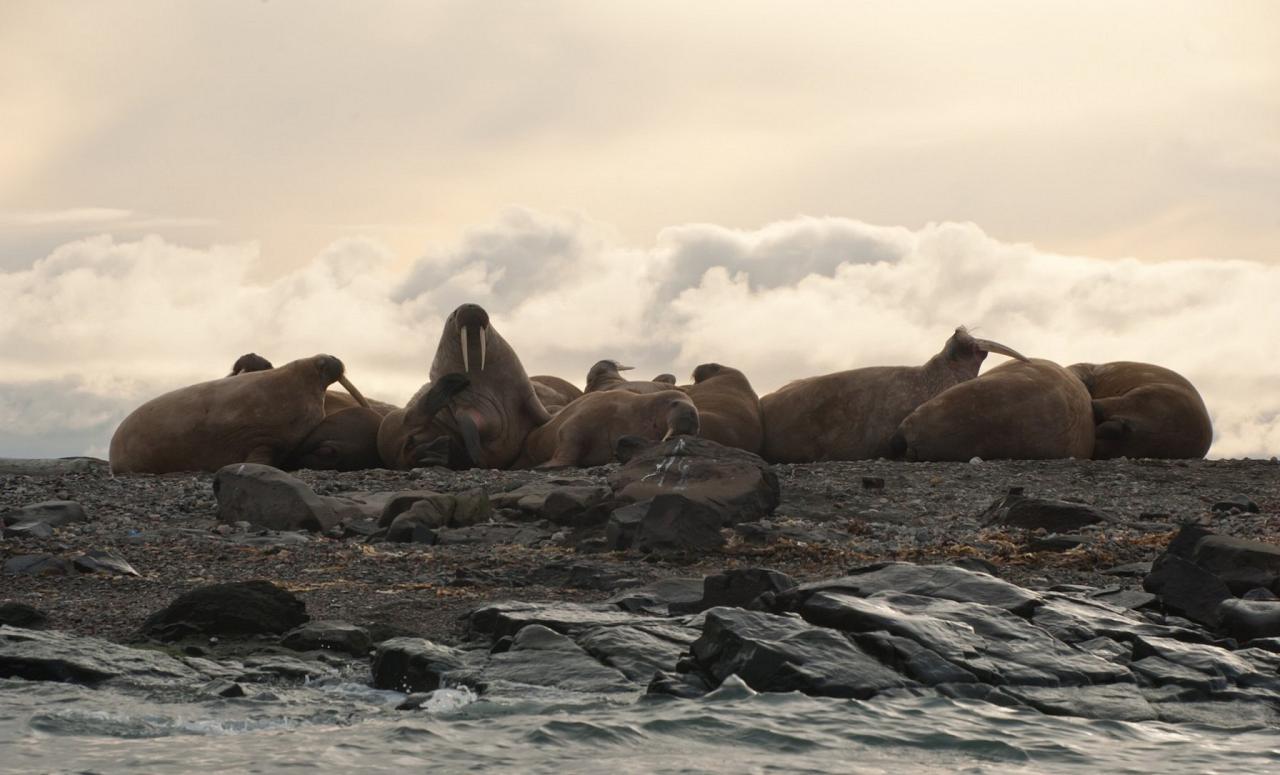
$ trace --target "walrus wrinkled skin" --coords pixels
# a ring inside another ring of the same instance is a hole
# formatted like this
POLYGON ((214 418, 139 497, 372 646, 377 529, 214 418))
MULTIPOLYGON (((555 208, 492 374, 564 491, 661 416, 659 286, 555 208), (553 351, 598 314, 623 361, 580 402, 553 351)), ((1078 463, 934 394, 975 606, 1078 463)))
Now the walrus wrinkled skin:
POLYGON ((326 416, 297 447, 280 466, 284 471, 304 468, 318 470, 353 471, 379 468, 383 465, 378 446, 378 433, 384 418, 376 409, 356 406, 336 411, 326 411, 326 416))
POLYGON ((379 455, 386 468, 405 470, 417 467, 444 466, 457 469, 471 467, 474 463, 461 443, 455 440, 450 430, 439 421, 439 415, 459 393, 469 387, 470 381, 465 375, 452 373, 430 383, 411 401, 406 409, 395 409, 383 418, 377 434, 377 444, 379 455))
POLYGON ((463 303, 446 320, 430 371, 430 381, 407 403, 403 432, 408 438, 431 434, 432 429, 422 424, 421 415, 415 416, 413 408, 444 375, 452 373, 465 375, 469 381, 468 387, 455 395, 440 411, 430 414, 432 425, 448 433, 452 441, 462 443, 472 466, 484 468, 508 468, 519 456, 530 431, 546 423, 551 416, 538 398, 532 383, 514 350, 491 324, 488 313, 479 305, 463 303))
POLYGON ((996 342, 974 338, 961 326, 947 341, 942 351, 921 366, 867 367, 793 381, 761 399, 764 430, 763 457, 770 462, 795 463, 887 457, 890 453, 890 440, 901 421, 917 407, 948 388, 976 377, 988 351, 1026 360, 1017 352, 996 342))
POLYGON ((572 401, 583 395, 583 391, 571 383, 559 377, 548 375, 535 375, 530 378, 537 396, 549 413, 554 414, 572 401))
POLYGON ((657 441, 678 435, 697 435, 699 431, 699 413, 692 400, 681 391, 673 390, 643 394, 622 390, 610 390, 586 394, 568 405, 549 422, 530 433, 523 452, 514 467, 556 468, 570 466, 586 467, 603 465, 613 461, 615 445, 625 435, 657 441))
MULTIPOLYGON (((349 393, 328 390, 325 397, 325 410, 327 415, 347 409, 364 406, 372 409, 382 416, 397 408, 392 404, 372 399, 367 399, 362 396, 358 399, 349 393)), ((234 363, 229 376, 268 370, 272 369, 274 365, 270 361, 255 353, 248 353, 239 357, 234 363)))
POLYGON ((918 407, 902 422, 893 440, 895 456, 914 461, 968 461, 975 457, 983 459, 1022 459, 1089 458, 1093 452, 1094 434, 1089 394, 1080 380, 1058 364, 1040 358, 1027 361, 1010 361, 976 378, 951 387, 918 407))
POLYGON ((1099 364, 1078 363, 1066 368, 1081 380, 1091 395, 1095 426, 1094 459, 1108 459, 1120 457, 1173 458, 1203 458, 1213 441, 1212 423, 1202 397, 1188 380, 1172 370, 1147 363, 1122 361, 1099 364))
POLYGON ((727 446, 743 449, 759 455, 763 440, 763 428, 759 398, 743 373, 739 370, 716 363, 697 365, 692 374, 693 384, 679 388, 688 395, 698 410, 700 425, 700 436, 727 446))
POLYGON ((636 393, 654 393, 671 389, 675 382, 673 377, 671 383, 653 381, 627 380, 621 375, 621 371, 630 370, 634 367, 621 365, 618 361, 606 359, 595 363, 588 372, 584 394, 616 390, 624 390, 636 393))
POLYGON ((166 473, 180 471, 214 471, 232 463, 249 462, 280 466, 318 424, 324 419, 324 394, 328 385, 338 380, 355 395, 360 394, 345 376, 342 362, 332 355, 317 355, 267 370, 243 373, 174 390, 144 403, 126 417, 112 437, 109 454, 112 473, 166 473))

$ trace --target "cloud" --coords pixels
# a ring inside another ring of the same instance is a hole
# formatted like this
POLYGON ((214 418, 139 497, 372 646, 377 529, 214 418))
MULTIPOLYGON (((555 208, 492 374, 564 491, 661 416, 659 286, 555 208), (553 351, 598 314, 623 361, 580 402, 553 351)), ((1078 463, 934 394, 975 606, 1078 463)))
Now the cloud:
POLYGON ((1271 302, 1280 292, 1280 268, 1247 261, 1185 260, 1156 263, 1059 255, 995 239, 972 223, 939 223, 912 230, 837 218, 796 218, 748 231, 697 223, 666 229, 651 246, 623 245, 614 229, 577 214, 548 214, 514 207, 404 268, 380 241, 340 239, 303 266, 267 282, 256 280, 261 249, 253 243, 193 249, 155 237, 124 241, 101 235, 67 243, 16 271, 0 272, 0 336, 7 345, 0 355, 0 455, 101 453, 115 424, 137 403, 172 387, 224 375, 236 356, 254 350, 278 363, 324 351, 343 357, 353 381, 371 396, 402 403, 424 380, 444 316, 465 300, 483 304, 531 373, 554 373, 581 383, 590 364, 605 356, 627 360, 643 374, 669 371, 686 376, 697 363, 714 360, 742 367, 762 394, 798 377, 867 365, 920 363, 937 351, 955 326, 964 324, 1030 355, 1067 363, 1131 359, 1160 363, 1187 375, 1200 388, 1216 422, 1215 456, 1272 455, 1280 448, 1280 311, 1271 302))

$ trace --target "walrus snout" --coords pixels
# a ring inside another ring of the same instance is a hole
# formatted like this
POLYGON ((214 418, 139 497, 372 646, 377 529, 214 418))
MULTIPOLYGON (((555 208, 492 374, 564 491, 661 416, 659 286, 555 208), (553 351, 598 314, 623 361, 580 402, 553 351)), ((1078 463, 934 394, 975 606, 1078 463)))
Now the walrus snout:
POLYGON ((459 331, 462 359, 465 372, 471 373, 472 348, 478 348, 477 358, 480 372, 485 369, 487 357, 487 334, 489 326, 488 312, 478 305, 468 303, 457 308, 453 314, 454 323, 459 331))
POLYGON ((1025 362, 1027 358, 1011 348, 995 341, 973 337, 963 325, 956 328, 952 337, 948 340, 945 351, 948 358, 955 361, 972 360, 978 364, 982 362, 988 353, 998 353, 1025 362))
POLYGON ((265 358, 255 353, 250 352, 241 356, 235 361, 229 376, 233 376, 245 373, 252 372, 269 370, 273 368, 273 364, 265 358))
POLYGON ((667 419, 668 430, 662 439, 664 441, 674 436, 683 435, 698 435, 700 428, 700 421, 699 414, 696 408, 691 402, 684 400, 672 400, 667 419))

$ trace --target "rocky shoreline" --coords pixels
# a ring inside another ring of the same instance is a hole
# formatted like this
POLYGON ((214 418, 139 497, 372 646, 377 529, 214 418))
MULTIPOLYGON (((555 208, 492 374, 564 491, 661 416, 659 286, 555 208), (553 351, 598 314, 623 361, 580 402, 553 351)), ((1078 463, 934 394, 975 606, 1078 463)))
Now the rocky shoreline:
MULTIPOLYGON (((233 517, 228 492, 258 484, 208 475, 112 477, 95 461, 0 461, 0 540, 5 628, 1 653, 34 639, 94 637, 143 646, 158 639, 143 623, 181 595, 217 583, 265 580, 295 597, 312 623, 342 622, 339 632, 359 631, 353 651, 373 654, 373 681, 404 690, 430 690, 442 680, 488 691, 505 683, 524 684, 562 660, 582 691, 648 691, 686 696, 710 691, 732 673, 754 688, 859 697, 926 687, 1008 704, 1112 718, 1194 718, 1165 706, 1179 701, 1249 702, 1254 717, 1272 724, 1280 695, 1279 661, 1260 645, 1227 639, 1209 618, 1222 598, 1251 597, 1235 586, 1210 601, 1186 600, 1175 579, 1159 597, 1142 588, 1151 568, 1185 527, 1250 541, 1280 544, 1280 465, 1273 461, 1014 461, 937 464, 876 461, 774 466, 757 480, 740 472, 722 482, 689 481, 733 494, 728 512, 691 500, 618 501, 630 464, 553 472, 518 471, 298 472, 295 487, 312 494, 311 530, 271 530, 233 517), (956 629, 980 633, 982 643, 953 641, 956 629), (44 619, 18 621, 29 605, 44 619), (1135 684, 1144 690, 1137 700, 1123 698, 1135 684), (819 660, 845 648, 848 659, 819 660), (767 513, 771 487, 780 497, 767 513)), ((280 631, 244 638, 220 636, 194 628, 178 641, 187 659, 265 657, 326 640, 280 643, 280 631)), ((1198 571, 1211 563, 1185 546, 1179 561, 1198 571)))

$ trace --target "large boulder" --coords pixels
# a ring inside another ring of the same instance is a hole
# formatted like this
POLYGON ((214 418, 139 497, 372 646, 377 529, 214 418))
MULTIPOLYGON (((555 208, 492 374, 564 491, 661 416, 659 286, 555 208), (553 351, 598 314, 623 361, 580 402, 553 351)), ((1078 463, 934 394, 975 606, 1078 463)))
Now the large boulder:
POLYGON ((191 682, 207 678, 189 664, 156 651, 132 648, 89 637, 79 637, 60 632, 31 630, 0 626, 0 678, 20 678, 33 681, 53 681, 92 685, 112 681, 141 686, 155 686, 171 684, 176 681, 191 682))
POLYGON ((909 563, 885 563, 853 569, 848 576, 804 584, 777 595, 776 610, 798 611, 808 597, 819 592, 844 592, 859 596, 868 596, 878 592, 895 591, 967 603, 974 603, 1001 608, 1020 615, 1027 614, 1041 603, 1040 595, 985 573, 947 565, 922 566, 909 563))
POLYGON ((420 638, 408 637, 398 637, 384 641, 378 645, 372 664, 373 684, 376 688, 408 692, 432 691, 441 687, 444 677, 447 673, 459 670, 469 663, 467 653, 420 638))
POLYGON ((608 479, 618 499, 633 501, 644 501, 662 495, 674 494, 705 503, 720 511, 725 524, 754 520, 772 513, 780 501, 780 486, 775 472, 762 458, 744 450, 726 447, 706 439, 682 436, 658 444, 639 452, 608 479))
POLYGON ((282 634, 309 620, 304 603, 291 593, 267 581, 256 580, 202 586, 181 595, 165 608, 150 615, 141 626, 142 635, 164 641, 172 641, 194 636, 242 637, 263 634, 282 634))
POLYGON ((482 665, 450 674, 449 679, 470 687, 481 693, 492 695, 509 691, 518 696, 527 696, 529 687, 543 687, 561 692, 592 694, 636 693, 644 687, 631 681, 621 670, 604 665, 571 639, 547 627, 535 624, 523 628, 515 635, 508 650, 490 654, 482 665))
POLYGON ((299 530, 322 531, 330 529, 338 523, 338 517, 330 503, 313 492, 304 482, 274 467, 260 464, 240 463, 223 467, 214 475, 213 488, 218 505, 218 520, 231 524, 243 521, 268 529, 286 531, 299 530))

